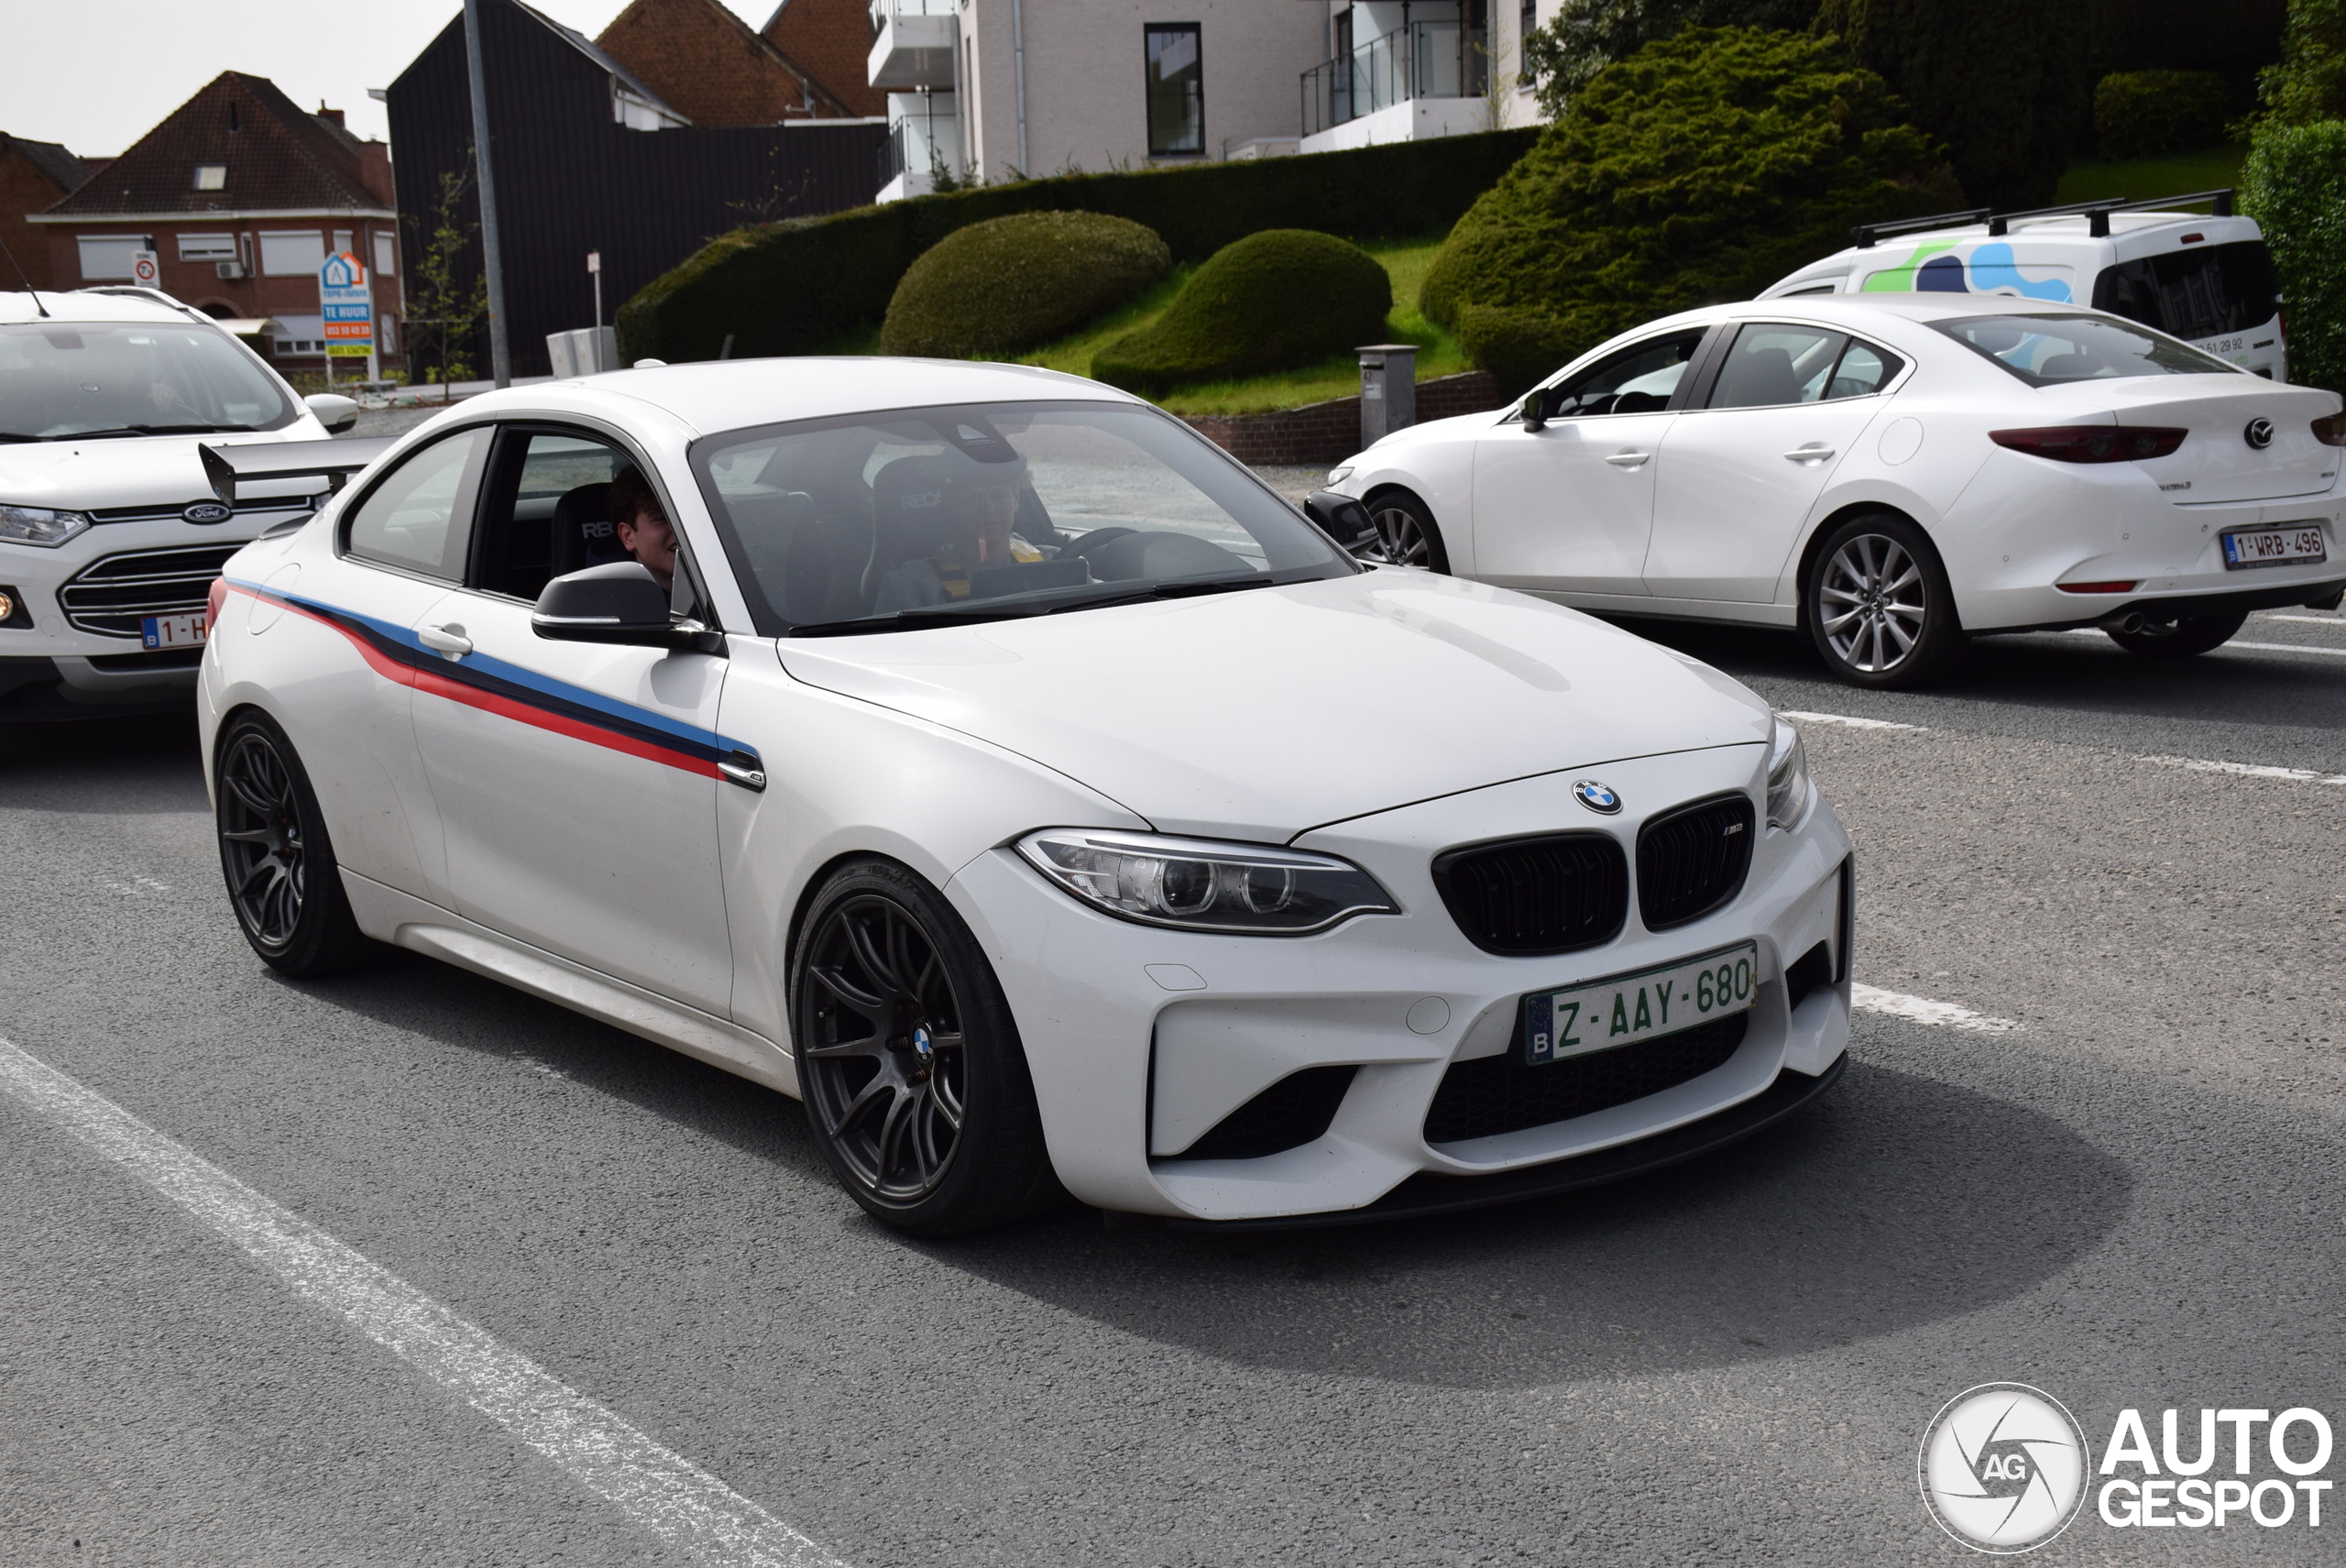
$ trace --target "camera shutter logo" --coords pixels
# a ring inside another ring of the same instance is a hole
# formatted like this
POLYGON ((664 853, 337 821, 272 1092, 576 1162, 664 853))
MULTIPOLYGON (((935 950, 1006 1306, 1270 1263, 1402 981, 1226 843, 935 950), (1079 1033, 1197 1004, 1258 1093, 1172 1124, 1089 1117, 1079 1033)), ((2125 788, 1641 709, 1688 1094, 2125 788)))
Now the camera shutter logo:
POLYGON ((2012 1383, 1990 1383, 1967 1390, 1945 1406, 1924 1431, 1917 1468, 1924 1498, 1934 1519, 1956 1540, 1984 1553, 2009 1554, 2027 1552, 2055 1538, 2075 1519, 2084 1498, 2091 1459, 2082 1430, 2064 1406, 2036 1387, 2012 1383))

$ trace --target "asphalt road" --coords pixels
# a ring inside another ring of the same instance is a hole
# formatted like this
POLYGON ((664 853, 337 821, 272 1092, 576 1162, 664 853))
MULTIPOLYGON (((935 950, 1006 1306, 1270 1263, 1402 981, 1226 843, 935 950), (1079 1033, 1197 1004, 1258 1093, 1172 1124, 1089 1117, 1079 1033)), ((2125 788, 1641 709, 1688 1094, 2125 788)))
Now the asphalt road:
MULTIPOLYGON (((1975 1383, 2023 1380, 2066 1401, 2100 1453, 2120 1409, 2228 1407, 2346 1409, 2340 1042, 2346 927, 2346 622, 2257 618, 2242 640, 2320 652, 2233 651, 2160 666, 2081 636, 1988 641, 1942 690, 1890 697, 1834 686, 1788 638, 1682 629, 1666 635, 1791 709, 1905 728, 1803 723, 1816 773, 1861 847, 1860 982, 1970 1011, 1969 1028, 1862 1013, 1842 1086, 1781 1129, 1655 1179, 1468 1219, 1273 1237, 1114 1229, 1080 1210, 949 1245, 907 1243, 874 1228, 834 1189, 790 1102, 513 992, 407 955, 334 982, 287 983, 252 959, 226 913, 187 725, 0 731, 0 1034, 432 1298, 852 1565, 1892 1563, 1969 1561, 1918 1503, 1915 1445, 1935 1409, 1975 1383)), ((0 1563, 644 1563, 687 1560, 623 1510, 18 1101, 0 1093, 0 1563)), ((2088 1507, 2045 1563, 2335 1563, 2346 1510, 2278 1528, 2112 1530, 2088 1507)))

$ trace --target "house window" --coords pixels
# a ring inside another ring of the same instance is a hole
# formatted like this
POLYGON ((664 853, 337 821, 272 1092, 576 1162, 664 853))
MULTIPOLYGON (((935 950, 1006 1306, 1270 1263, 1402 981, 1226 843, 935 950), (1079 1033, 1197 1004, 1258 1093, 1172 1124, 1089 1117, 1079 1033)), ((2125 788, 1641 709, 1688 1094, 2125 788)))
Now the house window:
POLYGON ((1153 24, 1145 26, 1148 151, 1152 157, 1198 156, 1204 152, 1200 26, 1193 24, 1153 24))
POLYGON ((397 245, 394 234, 378 229, 372 236, 374 272, 388 279, 396 275, 397 245))
POLYGON ((82 279, 87 282, 131 280, 134 276, 133 260, 137 253, 147 248, 146 237, 138 236, 77 236, 82 279))
POLYGON ((220 163, 201 163, 194 166, 193 189, 200 191, 220 191, 225 189, 227 165, 220 163))
POLYGON ((354 231, 333 231, 333 253, 336 255, 354 254, 354 231))
POLYGON ((1534 90, 1534 84, 1525 63, 1524 45, 1539 28, 1537 0, 1520 0, 1518 61, 1518 85, 1519 90, 1527 93, 1534 90))
POLYGON ((398 330, 398 318, 387 313, 379 315, 378 319, 378 340, 382 355, 393 355, 399 353, 398 330))
POLYGON ((325 254, 322 236, 316 231, 264 233, 259 236, 263 276, 303 276, 315 277, 323 264, 325 254))
POLYGON ((232 261, 238 259, 237 238, 232 234, 182 234, 178 236, 178 256, 181 262, 232 261))

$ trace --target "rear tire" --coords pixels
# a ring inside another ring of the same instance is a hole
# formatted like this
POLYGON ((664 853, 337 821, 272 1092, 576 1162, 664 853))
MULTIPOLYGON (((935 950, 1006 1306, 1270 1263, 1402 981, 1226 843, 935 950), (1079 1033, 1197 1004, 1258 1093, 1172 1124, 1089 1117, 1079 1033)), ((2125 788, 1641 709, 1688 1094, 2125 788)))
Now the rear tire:
POLYGON ((2126 631, 2112 628, 2103 628, 2113 641, 2130 652, 2148 657, 2181 658, 2208 652, 2230 641, 2245 625, 2247 612, 2232 614, 2179 618, 2168 622, 2146 622, 2139 631, 2126 631))
POLYGON ((313 790, 289 739, 272 719, 256 710, 238 715, 222 733, 215 752, 215 820, 225 879, 240 927, 256 954, 277 971, 298 979, 329 974, 367 962, 379 950, 359 929, 339 878, 338 866, 313 790))
POLYGON ((1847 684, 1878 690, 1916 687, 1942 675, 1959 657, 1966 643, 1949 582, 1932 545, 1917 526, 1896 513, 1883 511, 1852 517, 1830 532, 1817 551, 1803 587, 1803 614, 1814 645, 1832 673, 1847 684))
POLYGON ((1389 489, 1376 493, 1365 504, 1372 524, 1370 532, 1353 542, 1349 549, 1355 558, 1370 564, 1403 565, 1447 575, 1451 569, 1445 546, 1430 508, 1413 493, 1401 489, 1389 489))
POLYGON ((942 894, 900 864, 875 860, 850 863, 827 881, 806 914, 790 964, 793 1039, 809 1124, 840 1183, 872 1219, 906 1234, 935 1237, 972 1231, 1023 1216, 1059 1196, 1023 1048, 1007 1000, 975 938, 942 894))

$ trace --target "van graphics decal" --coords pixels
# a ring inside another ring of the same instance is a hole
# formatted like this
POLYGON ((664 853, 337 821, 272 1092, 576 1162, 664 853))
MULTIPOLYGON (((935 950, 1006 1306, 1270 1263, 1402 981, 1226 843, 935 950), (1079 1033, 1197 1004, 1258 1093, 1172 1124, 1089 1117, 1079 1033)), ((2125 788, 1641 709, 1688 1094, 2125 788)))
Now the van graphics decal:
POLYGON ((1859 291, 1877 292, 1929 291, 2012 295, 2053 302, 2074 302, 2067 266, 2032 267, 2032 270, 2057 275, 2037 279, 2024 277, 2011 244, 2001 241, 1975 245, 1967 257, 1958 253, 1959 241, 1940 241, 1921 245, 1905 262, 1869 275, 1859 291))
POLYGON ((740 747, 715 733, 479 653, 454 662, 425 647, 408 628, 230 578, 228 587, 329 627, 347 640, 377 674, 395 683, 524 724, 707 777, 719 777, 717 762, 740 747))

